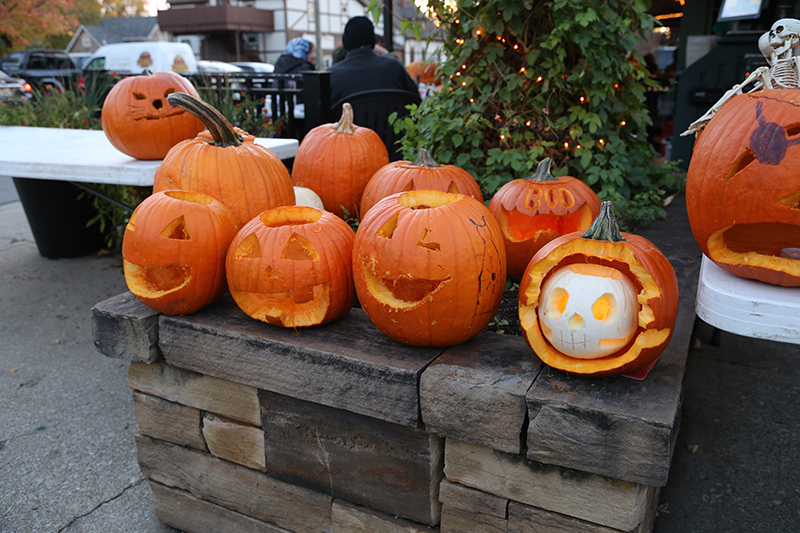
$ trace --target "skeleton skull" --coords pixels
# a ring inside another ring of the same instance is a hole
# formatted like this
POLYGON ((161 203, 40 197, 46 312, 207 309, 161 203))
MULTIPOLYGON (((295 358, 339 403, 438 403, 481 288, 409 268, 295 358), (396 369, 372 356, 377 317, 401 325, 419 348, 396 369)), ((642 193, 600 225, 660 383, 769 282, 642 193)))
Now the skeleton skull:
MULTIPOLYGON (((800 43, 800 21, 796 19, 786 19, 777 20, 772 26, 769 32, 765 34, 768 44, 777 56, 781 56, 791 49, 796 49, 800 43)), ((759 41, 759 47, 766 56, 768 51, 764 45, 763 36, 759 41)))
POLYGON ((637 291, 634 285, 622 272, 607 266, 579 263, 569 265, 558 270, 544 282, 539 299, 538 314, 542 332, 548 341, 563 354, 580 359, 594 359, 612 355, 629 343, 637 331, 638 321, 637 291))

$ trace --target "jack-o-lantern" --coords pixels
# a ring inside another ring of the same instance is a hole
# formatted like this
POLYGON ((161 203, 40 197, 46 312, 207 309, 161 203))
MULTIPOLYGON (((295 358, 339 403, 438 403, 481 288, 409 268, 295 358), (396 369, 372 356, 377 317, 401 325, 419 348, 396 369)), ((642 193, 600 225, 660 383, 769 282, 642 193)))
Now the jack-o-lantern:
POLYGON ((778 285, 795 287, 800 286, 800 256, 793 255, 800 251, 800 138, 800 89, 771 89, 735 96, 723 105, 696 139, 687 176, 686 192, 687 210, 693 234, 704 254, 722 268, 738 276, 778 285))
POLYGON ((499 228, 483 204, 469 196, 438 191, 419 190, 393 194, 380 201, 365 214, 357 231, 353 254, 353 269, 358 297, 362 307, 377 328, 392 339, 411 345, 424 346, 448 346, 464 342, 478 333, 488 324, 498 310, 503 293, 506 276, 505 253, 499 228))
POLYGON ((171 149, 157 170, 154 179, 154 191, 179 189, 197 191, 212 196, 227 206, 233 213, 240 227, 265 210, 280 206, 295 205, 295 196, 290 175, 282 161, 270 151, 254 142, 254 137, 233 126, 213 107, 188 94, 174 93, 167 98, 174 105, 186 109, 200 118, 208 129, 200 133, 194 138, 182 142, 171 149))
POLYGON ((149 196, 136 208, 125 229, 122 250, 125 280, 130 291, 148 307, 169 315, 190 314, 216 301, 225 290, 225 259, 228 248, 238 228, 232 213, 220 202, 202 193, 182 191, 163 191, 149 196))
POLYGON ((163 159, 172 147, 181 141, 192 138, 204 128, 201 121, 183 109, 171 105, 167 99, 168 95, 177 92, 185 92, 199 98, 197 91, 189 80, 173 72, 166 71, 128 77, 115 84, 104 101, 101 114, 102 127, 110 143, 120 151, 136 159, 149 160, 163 159))
POLYGON ((551 159, 545 158, 538 164, 536 172, 530 178, 513 180, 499 189, 489 203, 489 209, 500 225, 502 231, 508 258, 508 274, 511 279, 520 281, 527 265, 538 250, 554 238, 577 231, 586 231, 600 211, 600 201, 592 189, 578 179, 569 176, 555 177, 550 173, 551 159))
POLYGON ((319 325, 338 319, 348 312, 355 300, 352 271, 352 250, 355 234, 347 223, 329 212, 306 206, 288 206, 266 211, 252 220, 241 229, 231 244, 226 261, 229 290, 237 305, 249 316, 276 326, 291 327, 303 327, 319 325))
POLYGON ((441 75, 436 72, 437 68, 437 64, 433 62, 416 60, 418 61, 412 61, 406 68, 407 71, 412 78, 417 80, 418 83, 427 84, 441 84, 441 75))
POLYGON ((362 216, 376 203, 381 199, 394 193, 412 190, 437 190, 470 196, 482 202, 483 199, 479 184, 468 172, 454 165, 442 165, 436 162, 428 150, 421 148, 416 161, 397 161, 384 166, 376 172, 368 182, 361 198, 361 212, 362 216))
POLYGON ((652 363, 667 346, 672 335, 678 307, 678 284, 674 271, 664 254, 644 237, 619 231, 610 202, 603 202, 599 216, 585 233, 575 232, 555 239, 541 248, 533 258, 525 272, 519 290, 519 310, 520 322, 526 341, 541 360, 550 366, 574 374, 600 376, 614 375, 640 369, 652 363))

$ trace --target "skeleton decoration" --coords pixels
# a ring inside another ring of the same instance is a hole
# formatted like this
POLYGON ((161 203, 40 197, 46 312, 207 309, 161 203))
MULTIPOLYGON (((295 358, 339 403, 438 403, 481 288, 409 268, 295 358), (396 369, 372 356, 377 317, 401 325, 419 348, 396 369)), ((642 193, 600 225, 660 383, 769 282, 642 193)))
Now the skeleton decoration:
POLYGON ((684 136, 701 131, 721 107, 729 100, 735 96, 741 94, 748 85, 755 84, 749 92, 764 89, 773 89, 800 88, 800 35, 800 20, 787 18, 776 21, 768 32, 764 33, 759 39, 758 44, 760 50, 768 62, 769 67, 760 67, 755 70, 741 83, 736 85, 732 88, 700 118, 691 124, 680 136, 684 136))

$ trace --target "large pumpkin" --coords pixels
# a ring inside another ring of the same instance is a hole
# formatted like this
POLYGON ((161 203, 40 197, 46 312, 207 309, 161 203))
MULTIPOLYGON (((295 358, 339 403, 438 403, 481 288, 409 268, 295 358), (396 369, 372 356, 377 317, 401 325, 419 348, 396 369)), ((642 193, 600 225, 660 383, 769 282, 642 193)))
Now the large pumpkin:
POLYGON ((359 302, 373 323, 386 335, 397 341, 416 346, 448 346, 464 342, 482 330, 494 316, 502 298, 506 276, 505 253, 499 228, 482 203, 468 196, 437 191, 420 190, 398 193, 384 198, 365 214, 357 231, 353 254, 353 269, 359 302))
POLYGON ((181 142, 169 152, 156 172, 154 180, 154 191, 181 189, 201 192, 217 199, 232 211, 240 227, 265 210, 295 203, 295 194, 289 173, 280 159, 267 149, 254 143, 254 137, 231 125, 216 109, 189 95, 181 93, 173 93, 168 98, 172 104, 188 110, 200 118, 208 129, 192 139, 181 142))
POLYGON ((358 217, 358 209, 365 186, 375 172, 390 161, 387 149, 378 135, 371 129, 358 126, 353 123, 353 112, 350 103, 344 103, 340 122, 333 124, 323 124, 312 129, 304 138, 295 157, 292 173, 292 179, 295 185, 312 189, 322 199, 325 209, 342 217, 358 217))
POLYGON ((519 283, 530 260, 543 245, 557 237, 577 231, 585 231, 599 213, 600 201, 592 189, 578 179, 569 176, 555 177, 550 173, 551 159, 545 158, 538 164, 536 172, 529 178, 513 180, 499 189, 489 203, 489 210, 498 222, 502 231, 508 258, 508 276, 519 283))
POLYGON ((351 308, 355 300, 352 271, 352 250, 355 234, 347 223, 329 212, 305 206, 289 206, 269 210, 256 217, 241 229, 231 244, 227 259, 228 286, 235 301, 244 312, 255 319, 282 327, 302 327, 320 325, 340 318, 351 308))
POLYGON ((417 60, 411 62, 406 69, 412 79, 416 79, 418 83, 427 84, 441 84, 441 75, 436 72, 437 68, 437 64, 433 62, 417 60))
POLYGON ((420 148, 416 162, 398 161, 388 164, 377 171, 368 182, 361 198, 361 216, 381 199, 394 193, 411 190, 438 190, 446 192, 463 194, 474 198, 482 202, 483 198, 480 187, 475 179, 465 170, 453 165, 442 165, 436 162, 428 150, 420 148))
POLYGON ((663 253, 648 240, 640 236, 619 232, 610 202, 604 202, 597 218, 585 233, 576 232, 554 239, 539 250, 526 270, 519 288, 519 315, 524 337, 529 345, 542 361, 552 367, 574 374, 598 376, 608 376, 637 370, 653 362, 667 346, 672 335, 678 307, 678 284, 674 271, 663 253))
POLYGON ((800 286, 800 257, 793 257, 794 249, 800 249, 800 125, 800 89, 772 89, 736 96, 723 105, 696 139, 687 177, 686 194, 688 216, 694 236, 705 255, 722 268, 738 276, 778 285, 795 287, 800 286))
POLYGON ((192 313, 214 302, 225 290, 225 259, 228 248, 238 228, 232 213, 220 202, 204 194, 184 191, 163 191, 149 196, 134 211, 125 229, 122 248, 124 274, 129 290, 146 305, 165 314, 179 315, 192 313))
POLYGON ((184 92, 199 98, 197 91, 189 80, 173 72, 156 72, 156 73, 127 77, 115 84, 104 101, 101 114, 102 127, 110 143, 120 151, 136 159, 151 160, 163 159, 171 148, 181 141, 192 138, 204 128, 202 122, 190 113, 169 103, 168 96, 176 92, 184 92))

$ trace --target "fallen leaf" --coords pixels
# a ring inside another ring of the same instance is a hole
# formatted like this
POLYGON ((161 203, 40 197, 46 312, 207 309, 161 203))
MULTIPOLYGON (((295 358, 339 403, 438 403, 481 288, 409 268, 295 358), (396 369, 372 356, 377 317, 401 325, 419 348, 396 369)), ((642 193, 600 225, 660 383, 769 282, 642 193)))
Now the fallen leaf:
POLYGON ((696 454, 699 448, 699 445, 695 445, 697 444, 693 445, 687 445, 686 447, 688 451, 692 454, 696 454))

